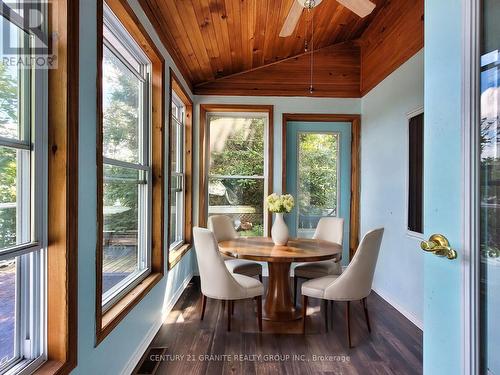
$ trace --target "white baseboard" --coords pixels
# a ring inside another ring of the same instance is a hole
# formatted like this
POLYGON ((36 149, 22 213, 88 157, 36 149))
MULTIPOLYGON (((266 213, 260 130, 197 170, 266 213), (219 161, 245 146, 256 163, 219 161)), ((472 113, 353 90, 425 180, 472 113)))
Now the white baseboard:
POLYGON ((421 330, 423 331, 423 322, 419 319, 412 313, 408 311, 396 302, 384 292, 377 288, 373 288, 373 291, 376 293, 388 303, 392 306, 408 319, 411 322, 421 330))
POLYGON ((162 323, 161 319, 156 321, 141 342, 138 346, 128 362, 126 364, 124 368, 120 374, 131 374, 139 362, 145 352, 154 338, 161 327, 162 323))
POLYGON ((130 359, 126 364, 121 373, 122 374, 131 374, 139 362, 163 324, 162 316, 169 313, 173 308, 189 283, 193 277, 192 271, 184 280, 180 287, 179 287, 165 307, 165 311, 160 314, 160 318, 154 323, 134 352, 130 359))
POLYGON ((168 314, 173 308, 181 296, 187 286, 191 280, 194 276, 194 272, 190 272, 187 276, 183 281, 181 285, 174 294, 171 298, 169 302, 165 305, 164 310, 162 313, 163 316, 168 315, 168 314))

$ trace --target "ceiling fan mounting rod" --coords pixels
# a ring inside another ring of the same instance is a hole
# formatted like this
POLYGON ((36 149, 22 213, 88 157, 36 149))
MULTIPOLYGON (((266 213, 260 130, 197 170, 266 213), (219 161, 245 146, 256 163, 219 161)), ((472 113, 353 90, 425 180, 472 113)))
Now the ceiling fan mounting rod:
POLYGON ((314 90, 313 83, 313 79, 314 59, 314 15, 311 7, 308 11, 310 15, 311 23, 311 43, 310 64, 310 81, 309 94, 313 94, 314 90))

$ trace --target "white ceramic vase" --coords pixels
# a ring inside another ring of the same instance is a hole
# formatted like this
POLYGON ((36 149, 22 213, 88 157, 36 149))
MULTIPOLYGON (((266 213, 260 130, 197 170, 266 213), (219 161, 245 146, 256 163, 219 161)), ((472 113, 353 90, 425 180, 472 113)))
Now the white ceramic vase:
POLYGON ((283 217, 283 213, 275 213, 276 217, 271 230, 271 236, 273 241, 275 245, 282 246, 286 245, 288 241, 289 237, 289 233, 288 228, 285 222, 283 217))

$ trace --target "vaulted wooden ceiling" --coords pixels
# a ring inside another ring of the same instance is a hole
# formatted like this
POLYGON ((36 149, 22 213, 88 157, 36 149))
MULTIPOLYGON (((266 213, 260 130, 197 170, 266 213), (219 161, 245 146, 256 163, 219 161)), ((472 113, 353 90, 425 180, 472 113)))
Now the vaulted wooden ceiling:
MULTIPOLYGON (((305 40, 310 38, 311 19, 304 10, 295 32, 288 38, 279 38, 280 30, 294 0, 138 0, 186 79, 192 87, 194 93, 239 95, 255 93, 259 95, 288 95, 307 94, 310 63, 308 53, 304 54, 305 40)), ((358 97, 361 91, 361 54, 359 41, 370 26, 378 22, 378 32, 384 34, 396 22, 395 17, 409 17, 404 13, 411 12, 416 20, 423 16, 423 0, 372 0, 376 5, 374 12, 363 20, 334 0, 325 0, 313 10, 314 34, 315 63, 316 96, 358 97), (391 19, 387 19, 387 14, 391 14, 391 19)), ((423 19, 419 39, 423 46, 423 19)))

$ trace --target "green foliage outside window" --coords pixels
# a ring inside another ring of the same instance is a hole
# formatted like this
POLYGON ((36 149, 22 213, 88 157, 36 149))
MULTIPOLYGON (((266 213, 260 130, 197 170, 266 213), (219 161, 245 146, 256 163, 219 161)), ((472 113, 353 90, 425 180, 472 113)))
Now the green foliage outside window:
MULTIPOLYGON (((16 159, 16 150, 5 147, 0 147, 0 208, 0 239, 0 248, 12 245, 16 243, 16 176, 17 172, 16 159)), ((10 137, 17 136, 18 120, 18 89, 17 80, 3 63, 0 67, 0 135, 10 137)))
MULTIPOLYGON (((211 150, 211 156, 210 175, 231 176, 239 175, 248 176, 264 176, 264 136, 265 126, 264 119, 260 118, 251 119, 251 123, 247 126, 241 126, 235 127, 231 134, 225 141, 224 148, 220 151, 211 150)), ((228 192, 227 196, 222 201, 212 195, 210 198, 210 205, 226 204, 237 205, 245 205, 257 207, 262 211, 264 188, 262 180, 254 179, 211 179, 210 184, 222 183, 228 192)), ((211 117, 211 121, 217 120, 217 117, 211 117)))
MULTIPOLYGON (((103 154, 114 159, 136 163, 139 159, 138 145, 140 82, 128 69, 123 63, 110 52, 105 49, 103 72, 103 117, 103 154)), ((137 231, 138 221, 138 183, 139 177, 136 170, 118 167, 104 166, 104 189, 103 206, 108 207, 119 207, 123 209, 114 211, 105 217, 104 230, 116 232, 137 231)))
POLYGON ((299 138, 299 153, 298 174, 299 178, 298 195, 299 211, 300 215, 324 215, 336 213, 337 205, 337 168, 338 146, 338 137, 334 134, 308 133, 300 133, 299 138))

